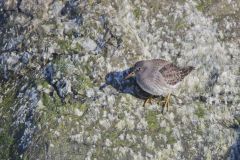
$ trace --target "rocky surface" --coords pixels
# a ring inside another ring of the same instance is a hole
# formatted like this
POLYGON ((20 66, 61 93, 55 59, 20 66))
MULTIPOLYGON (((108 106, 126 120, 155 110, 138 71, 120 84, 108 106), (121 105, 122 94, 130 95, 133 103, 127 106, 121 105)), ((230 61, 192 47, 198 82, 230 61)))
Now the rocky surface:
POLYGON ((218 1, 210 0, 163 0, 159 1, 151 0, 82 0, 64 0, 60 1, 50 0, 6 0, 0 2, 0 100, 0 159, 173 159, 230 159, 236 160, 240 158, 240 141, 239 137, 240 109, 240 2, 236 0, 222 0, 218 1), (169 111, 162 112, 161 104, 157 103, 158 97, 152 105, 142 106, 144 100, 148 95, 137 86, 134 79, 123 80, 124 76, 128 73, 134 63, 140 59, 162 58, 173 62, 180 66, 192 65, 197 68, 184 80, 172 99, 169 111))

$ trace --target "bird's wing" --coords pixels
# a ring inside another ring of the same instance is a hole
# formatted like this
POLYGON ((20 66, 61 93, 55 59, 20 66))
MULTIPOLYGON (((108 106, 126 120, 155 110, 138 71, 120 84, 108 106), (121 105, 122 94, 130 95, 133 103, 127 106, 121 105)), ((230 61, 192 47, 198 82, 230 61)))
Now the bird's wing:
POLYGON ((183 78, 191 72, 191 71, 195 68, 191 66, 183 68, 180 68, 171 63, 169 64, 167 64, 160 69, 159 71, 167 84, 172 85, 174 85, 183 80, 183 78))

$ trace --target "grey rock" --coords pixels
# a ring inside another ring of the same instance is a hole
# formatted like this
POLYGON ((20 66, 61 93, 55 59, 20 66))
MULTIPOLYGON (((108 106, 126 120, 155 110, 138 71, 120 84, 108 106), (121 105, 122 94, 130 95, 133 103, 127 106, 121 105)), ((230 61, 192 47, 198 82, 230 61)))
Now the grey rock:
POLYGON ((0 74, 1 78, 0 93, 0 124, 1 128, 0 145, 0 159, 173 159, 239 159, 239 107, 240 102, 239 35, 239 11, 240 5, 237 0, 225 1, 202 1, 188 0, 170 1, 164 0, 156 2, 152 0, 134 1, 127 0, 121 1, 95 1, 65 0, 61 1, 45 0, 25 0, 19 1, 7 0, 0 3, 0 49, 0 74), (154 97, 153 104, 143 108, 142 103, 149 95, 141 90, 134 79, 122 80, 131 70, 130 66, 140 60, 162 58, 181 66, 196 66, 196 70, 182 82, 179 90, 175 92, 168 112, 161 113, 161 97, 154 97))

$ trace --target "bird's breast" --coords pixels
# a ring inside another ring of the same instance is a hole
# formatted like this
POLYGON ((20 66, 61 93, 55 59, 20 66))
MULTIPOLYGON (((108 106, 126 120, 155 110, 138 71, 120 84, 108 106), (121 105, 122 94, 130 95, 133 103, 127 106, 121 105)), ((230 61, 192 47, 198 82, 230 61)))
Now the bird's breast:
POLYGON ((136 77, 137 84, 145 91, 153 95, 163 95, 165 94, 164 87, 160 87, 162 86, 157 82, 153 81, 153 79, 147 78, 149 79, 144 78, 146 79, 140 77, 136 77))

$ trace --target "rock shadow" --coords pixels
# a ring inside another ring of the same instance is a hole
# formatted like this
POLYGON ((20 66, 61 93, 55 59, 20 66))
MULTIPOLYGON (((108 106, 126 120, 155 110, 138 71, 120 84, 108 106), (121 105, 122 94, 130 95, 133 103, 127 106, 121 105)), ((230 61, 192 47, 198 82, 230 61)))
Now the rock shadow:
POLYGON ((132 70, 132 68, 130 68, 122 71, 116 71, 108 73, 105 77, 105 84, 100 87, 100 89, 102 89, 109 85, 110 85, 118 91, 118 92, 123 93, 130 94, 135 97, 141 99, 146 99, 152 95, 142 90, 138 85, 135 78, 130 78, 126 80, 124 79, 132 70))
POLYGON ((240 126, 239 124, 237 125, 233 125, 228 128, 230 128, 234 129, 237 133, 238 134, 238 138, 237 138, 235 143, 231 146, 228 149, 223 158, 229 160, 239 160, 240 158, 240 126))

